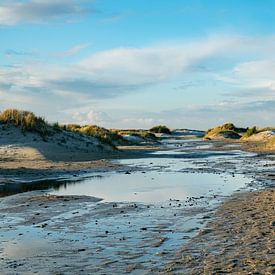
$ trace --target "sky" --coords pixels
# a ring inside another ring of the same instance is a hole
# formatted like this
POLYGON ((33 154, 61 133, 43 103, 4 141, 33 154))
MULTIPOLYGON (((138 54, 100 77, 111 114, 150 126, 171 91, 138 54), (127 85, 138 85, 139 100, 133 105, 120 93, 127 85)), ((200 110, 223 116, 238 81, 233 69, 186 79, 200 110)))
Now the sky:
POLYGON ((9 108, 17 108, 32 111, 36 114, 44 117, 50 122, 89 124, 95 124, 109 128, 147 128, 160 124, 165 124, 172 128, 206 129, 227 122, 233 122, 239 126, 275 126, 275 0, 94 0, 0 0, 0 111, 9 108))

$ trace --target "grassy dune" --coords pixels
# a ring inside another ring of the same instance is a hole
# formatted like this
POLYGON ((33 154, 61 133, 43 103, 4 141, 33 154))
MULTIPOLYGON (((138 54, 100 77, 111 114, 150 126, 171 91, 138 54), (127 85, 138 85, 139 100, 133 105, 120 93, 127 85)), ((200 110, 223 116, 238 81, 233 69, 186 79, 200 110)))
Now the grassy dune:
POLYGON ((34 113, 28 111, 24 111, 15 109, 8 109, 0 113, 0 124, 12 124, 16 126, 21 127, 22 132, 34 132, 39 134, 43 137, 44 137, 49 134, 49 129, 50 127, 42 117, 38 117, 34 115, 34 113))
POLYGON ((135 137, 139 137, 142 141, 156 141, 157 137, 156 138, 155 133, 172 133, 168 127, 162 125, 156 126, 148 130, 144 130, 130 129, 126 130, 112 129, 108 129, 95 125, 89 125, 67 124, 61 125, 58 123, 51 124, 47 122, 44 118, 37 116, 33 113, 29 111, 20 110, 14 109, 8 109, 0 113, 0 125, 2 125, 2 130, 3 130, 10 125, 18 127, 24 135, 28 132, 39 134, 43 139, 45 141, 47 141, 48 137, 62 132, 71 133, 76 133, 85 136, 89 137, 93 137, 97 139, 104 144, 108 144, 114 148, 118 145, 127 145, 130 143, 122 136, 130 135, 135 137))
POLYGON ((221 125, 214 128, 208 129, 205 134, 204 138, 207 139, 227 139, 225 138, 232 139, 240 139, 241 137, 241 133, 245 132, 247 130, 243 128, 238 128, 232 123, 227 123, 222 125, 221 125))
POLYGON ((257 150, 268 151, 275 151, 275 132, 274 134, 275 128, 273 127, 259 128, 255 126, 246 128, 240 128, 236 127, 233 123, 227 123, 207 130, 203 139, 210 140, 238 140, 244 142, 256 142, 257 144, 255 148, 257 147, 257 150))
POLYGON ((66 124, 68 125, 63 125, 59 127, 62 129, 68 131, 74 132, 78 132, 84 135, 96 137, 104 143, 106 143, 110 145, 115 146, 115 144, 123 144, 126 142, 121 135, 117 133, 102 127, 100 127, 96 125, 87 125, 83 126, 76 124, 66 124))

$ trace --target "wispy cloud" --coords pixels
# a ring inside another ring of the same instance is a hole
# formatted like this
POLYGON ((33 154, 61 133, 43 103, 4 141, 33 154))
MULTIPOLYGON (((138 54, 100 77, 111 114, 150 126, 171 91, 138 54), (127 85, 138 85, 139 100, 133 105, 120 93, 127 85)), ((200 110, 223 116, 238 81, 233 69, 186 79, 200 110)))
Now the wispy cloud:
POLYGON ((0 6, 0 25, 15 25, 19 23, 46 23, 50 20, 56 20, 60 18, 70 20, 75 17, 81 16, 85 14, 93 12, 93 10, 87 1, 65 0, 30 0, 24 1, 17 0, 13 1, 1 1, 0 6))
POLYGON ((34 52, 29 51, 19 50, 8 49, 6 50, 5 50, 4 54, 7 56, 30 56, 34 55, 34 52))
POLYGON ((101 24, 112 24, 124 19, 132 15, 132 12, 128 11, 125 12, 117 13, 116 13, 108 15, 103 15, 105 16, 98 21, 101 24))
POLYGON ((55 55, 59 57, 69 57, 74 56, 81 52, 83 50, 89 47, 90 45, 89 43, 85 43, 83 44, 79 44, 75 45, 67 50, 63 52, 60 52, 56 54, 55 55))

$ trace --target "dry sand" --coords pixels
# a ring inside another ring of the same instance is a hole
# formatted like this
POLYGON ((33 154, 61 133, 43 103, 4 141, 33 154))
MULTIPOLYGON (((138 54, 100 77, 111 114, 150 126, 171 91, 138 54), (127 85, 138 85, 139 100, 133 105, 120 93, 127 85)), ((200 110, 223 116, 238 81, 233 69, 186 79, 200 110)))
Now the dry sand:
POLYGON ((219 208, 213 221, 209 223, 203 231, 184 247, 183 247, 174 263, 167 269, 165 273, 170 274, 275 274, 275 189, 269 189, 261 191, 239 194, 234 196, 226 202, 219 208))
POLYGON ((133 155, 144 154, 145 151, 152 151, 152 147, 148 146, 137 146, 115 149, 111 146, 103 143, 93 137, 89 137, 74 133, 64 131, 55 133, 48 137, 46 141, 36 133, 28 133, 22 134, 21 129, 11 126, 5 126, 5 130, 0 129, 0 182, 7 182, 7 180, 15 177, 23 179, 34 180, 37 178, 54 178, 69 173, 80 173, 84 171, 107 171, 121 168, 121 166, 108 160, 113 159, 118 159, 122 157, 132 157, 133 155))

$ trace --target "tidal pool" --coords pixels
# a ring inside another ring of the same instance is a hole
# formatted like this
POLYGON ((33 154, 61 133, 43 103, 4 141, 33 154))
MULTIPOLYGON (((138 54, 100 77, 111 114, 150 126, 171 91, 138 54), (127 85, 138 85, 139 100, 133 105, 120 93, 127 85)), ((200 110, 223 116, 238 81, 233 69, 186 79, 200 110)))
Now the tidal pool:
MULTIPOLYGON (((251 179, 248 178, 241 174, 235 173, 230 170, 221 172, 217 169, 212 170, 207 168, 209 162, 214 163, 222 162, 222 160, 231 161, 237 165, 243 158, 252 156, 253 154, 237 151, 218 152, 207 150, 200 151, 197 147, 203 146, 197 141, 176 141, 176 145, 181 144, 183 148, 194 146, 193 150, 179 149, 175 147, 175 143, 165 139, 164 147, 169 143, 168 151, 157 151, 149 154, 146 158, 121 160, 118 163, 128 166, 130 171, 102 173, 87 175, 85 179, 81 180, 68 182, 58 185, 49 194, 62 195, 87 195, 101 198, 105 201, 110 202, 129 202, 158 203, 167 201, 173 199, 184 200, 190 197, 196 197, 205 196, 210 193, 219 194, 225 196, 230 194, 236 190, 244 187, 251 179)), ((204 143, 206 147, 209 145, 204 143)))
POLYGON ((248 180, 247 178, 241 175, 237 175, 215 174, 203 172, 195 173, 191 173, 168 171, 148 171, 144 173, 140 172, 120 173, 109 173, 105 175, 100 174, 77 182, 69 182, 62 184, 49 193, 59 195, 87 195, 101 198, 107 202, 127 202, 158 203, 170 200, 185 200, 189 197, 195 197, 206 196, 210 193, 222 195, 228 195, 237 189, 244 187, 248 180))

